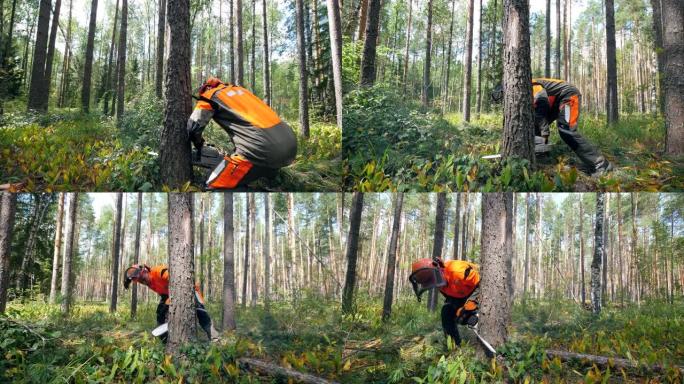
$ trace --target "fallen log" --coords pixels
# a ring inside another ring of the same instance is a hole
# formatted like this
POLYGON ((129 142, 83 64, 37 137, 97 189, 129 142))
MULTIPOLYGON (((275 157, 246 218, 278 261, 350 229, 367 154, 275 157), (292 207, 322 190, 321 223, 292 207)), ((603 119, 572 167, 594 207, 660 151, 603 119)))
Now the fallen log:
MULTIPOLYGON (((665 367, 661 365, 646 365, 631 361, 627 359, 610 357, 595 355, 570 352, 558 350, 546 350, 546 355, 550 358, 558 357, 561 361, 566 362, 577 360, 585 360, 600 366, 607 366, 609 365, 621 369, 646 369, 658 373, 662 373, 666 371, 665 367)), ((680 374, 684 377, 684 367, 674 366, 674 368, 679 370, 680 374)))
POLYGON ((240 358, 237 360, 240 368, 250 371, 254 371, 272 376, 282 376, 294 379, 294 381, 306 384, 337 384, 337 383, 315 376, 290 369, 285 368, 275 364, 252 358, 240 358))

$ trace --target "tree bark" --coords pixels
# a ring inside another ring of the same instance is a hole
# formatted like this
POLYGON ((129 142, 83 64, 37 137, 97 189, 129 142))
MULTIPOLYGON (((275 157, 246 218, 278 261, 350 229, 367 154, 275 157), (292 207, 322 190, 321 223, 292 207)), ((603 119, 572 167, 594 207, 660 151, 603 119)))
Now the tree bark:
POLYGON ((236 27, 235 35, 236 43, 234 55, 235 55, 237 67, 236 72, 235 84, 240 86, 244 86, 244 59, 243 36, 242 29, 243 31, 242 4, 242 0, 234 0, 235 4, 235 29, 236 27))
POLYGON ((110 292, 111 298, 109 310, 110 314, 116 312, 118 293, 119 265, 121 245, 122 215, 122 204, 123 194, 119 191, 116 195, 115 206, 115 213, 112 242, 112 264, 110 292))
POLYGON ((166 0, 159 0, 159 8, 157 32, 156 59, 155 86, 155 93, 160 100, 163 96, 163 92, 164 58, 165 37, 166 23, 166 0))
MULTIPOLYGON (((143 196, 141 192, 138 192, 137 206, 136 227, 135 247, 134 252, 134 259, 133 264, 139 264, 140 248, 141 233, 142 213, 142 200, 143 196)), ((132 290, 131 303, 131 318, 135 318, 137 314, 137 290, 138 284, 133 284, 132 290)), ((149 237, 146 241, 150 241, 149 237)))
POLYGON ((487 193, 482 195, 481 280, 480 284, 481 292, 481 314, 480 327, 482 336, 495 348, 507 341, 507 327, 510 322, 512 303, 512 280, 511 276, 512 260, 512 203, 513 197, 511 193, 487 193))
POLYGON ((366 24, 360 26, 359 28, 365 28, 366 31, 364 41, 362 56, 360 86, 372 87, 376 79, 376 54, 379 33, 380 13, 382 5, 380 0, 369 0, 368 11, 368 19, 366 24))
POLYGON ((561 34, 561 0, 556 0, 556 37, 557 41, 556 48, 556 67, 555 78, 560 79, 561 75, 561 41, 562 43, 561 34))
POLYGON ((247 299, 247 287, 249 267, 249 254, 251 246, 250 238, 251 238, 250 222, 251 218, 250 209, 250 194, 245 194, 245 236, 243 266, 243 273, 242 275, 243 279, 242 286, 242 301, 241 303, 243 308, 246 307, 247 299))
POLYGON ((502 153, 504 158, 517 157, 528 160, 531 166, 535 167, 534 141, 532 103, 530 95, 531 74, 530 63, 529 4, 527 0, 504 0, 504 74, 503 78, 504 98, 503 102, 504 122, 502 153))
POLYGON ((29 111, 33 110, 43 112, 47 112, 47 101, 45 93, 46 92, 45 75, 46 58, 48 43, 48 33, 50 21, 51 4, 51 0, 40 0, 38 15, 38 21, 36 31, 36 36, 34 44, 33 61, 31 72, 31 78, 28 96, 27 107, 29 111))
POLYGON ((233 211, 233 192, 226 192, 223 194, 224 202, 223 214, 224 224, 224 241, 223 248, 224 264, 223 287, 223 318, 222 325, 224 331, 235 330, 236 326, 234 313, 235 301, 234 251, 234 234, 233 211))
MULTIPOLYGON (((466 38, 465 55, 463 102, 463 118, 465 122, 470 122, 470 104, 471 92, 472 70, 472 56, 473 34, 473 26, 474 0, 467 0, 467 14, 466 33, 465 40, 466 38)), ((529 47, 529 36, 527 36, 528 45, 529 47)), ((529 23, 527 20, 525 23, 529 23)))
POLYGON ((459 256, 458 252, 459 248, 459 226, 461 218, 460 207, 461 193, 456 193, 456 200, 455 205, 456 207, 454 219, 454 228, 453 253, 452 260, 458 260, 459 256))
POLYGON ((596 212, 594 236, 594 253, 591 266, 591 290, 592 312, 595 314, 599 314, 601 310, 601 276, 602 260, 604 256, 604 234, 603 230, 604 210, 604 193, 599 191, 596 195, 596 212))
POLYGON ((396 194, 392 227, 388 252, 387 268, 385 286, 382 317, 383 322, 388 321, 391 315, 391 310, 393 299, 393 295, 395 275, 398 238, 401 221, 401 214, 404 194, 400 192, 396 194))
POLYGON ((684 9, 681 0, 661 0, 662 10, 663 44, 665 60, 664 71, 664 87, 665 115, 667 136, 666 141, 666 152, 672 156, 684 156, 684 9))
POLYGON ((432 44, 433 2, 432 0, 428 0, 427 17, 425 59, 423 71, 423 83, 421 97, 422 95, 422 106, 427 109, 429 107, 431 98, 431 70, 432 44))
POLYGON ((583 228, 584 214, 582 198, 580 194, 579 201, 579 229, 580 251, 579 265, 580 271, 580 292, 581 302, 583 306, 586 300, 585 281, 585 271, 584 248, 584 232, 583 228))
MULTIPOLYGON (((108 108, 109 99, 110 95, 113 91, 112 70, 115 48, 116 38, 116 34, 118 21, 119 9, 119 0, 117 0, 115 8, 115 14, 112 26, 112 36, 108 56, 108 61, 104 84, 102 86, 105 91, 103 96, 104 100, 103 105, 103 113, 111 115, 111 114, 108 108)), ((116 71, 114 74, 114 78, 116 78, 116 71)))
POLYGON ((477 80, 476 103, 476 107, 477 117, 479 118, 481 112, 482 100, 482 27, 483 17, 482 4, 482 0, 480 0, 479 9, 478 34, 478 53, 477 80))
POLYGON ((270 265, 271 243, 271 235, 273 230, 272 225, 272 216, 270 204, 271 194, 264 194, 264 212, 265 228, 263 260, 264 264, 264 302, 266 310, 270 310, 270 284, 271 274, 270 265))
POLYGON ((117 63, 118 72, 117 89, 117 97, 116 114, 117 124, 120 124, 124 113, 125 95, 126 55, 127 34, 128 14, 128 0, 122 0, 121 19, 121 25, 119 39, 119 43, 117 63))
MULTIPOLYGON (((646 368, 654 372, 659 373, 667 372, 665 367, 659 365, 643 366, 630 360, 626 359, 578 353, 556 350, 546 350, 545 353, 551 359, 558 358, 564 362, 569 362, 578 360, 585 361, 604 367, 609 366, 618 369, 631 369, 646 368)), ((677 366, 675 369, 679 371, 681 375, 684 375, 684 367, 677 366)))
POLYGON ((67 193, 65 205, 66 205, 66 212, 65 231, 64 235, 65 241, 65 246, 63 258, 61 290, 62 299, 61 308, 61 313, 65 315, 70 313, 73 287, 71 273, 72 275, 72 261, 74 256, 77 252, 78 243, 76 238, 77 226, 77 222, 78 193, 67 193))
POLYGON ((9 276, 11 248, 14 226, 17 201, 17 194, 8 192, 0 192, 0 314, 5 312, 6 307, 7 293, 10 275, 9 276))
POLYGON ((331 57, 333 73, 336 114, 336 119, 338 128, 342 129, 343 100, 342 93, 342 65, 341 61, 342 55, 342 40, 341 23, 340 10, 338 0, 327 0, 327 6, 329 26, 331 57))
POLYGON ((94 41, 96 28, 97 16, 98 0, 92 0, 91 5, 90 19, 89 23, 85 57, 84 64, 84 74, 81 95, 81 99, 82 111, 85 113, 89 113, 92 76, 92 71, 94 47, 94 41))
MULTIPOLYGON (((442 192, 437 194, 436 209, 435 221, 434 240, 433 238, 432 258, 442 257, 442 251, 444 240, 445 213, 446 199, 446 193, 442 192)), ((427 303, 427 307, 428 311, 433 312, 437 305, 438 297, 438 293, 437 289, 431 289, 429 292, 429 297, 427 303)))
MULTIPOLYGON (((192 221, 193 213, 193 198, 191 193, 169 193, 168 198, 168 260, 170 277, 169 282, 169 291, 170 303, 168 319, 169 328, 166 352, 176 357, 180 356, 180 347, 195 337, 195 303, 194 278, 195 274, 193 259, 194 238, 192 221)), ((175 12, 179 11, 173 2, 178 0, 169 0, 169 20, 173 20, 175 12)))
POLYGON ((165 97, 164 126, 162 130, 160 156, 160 163, 162 182, 171 188, 179 188, 192 177, 191 155, 190 146, 186 130, 186 123, 192 109, 190 90, 191 86, 190 79, 190 44, 189 13, 190 9, 189 0, 167 0, 169 36, 169 50, 166 62, 165 85, 165 97))
POLYGON ((605 0, 606 30, 606 53, 607 65, 606 101, 607 121, 609 125, 618 122, 618 102, 617 79, 616 56, 615 28, 614 5, 614 0, 605 0))
POLYGON ((296 0, 296 19, 297 41, 298 60, 299 70, 299 114, 300 134, 304 137, 308 139, 310 135, 309 128, 309 106, 307 61, 304 18, 305 16, 303 0, 296 0))
POLYGON ((359 234, 363 208, 363 193, 358 192, 354 192, 350 217, 350 225, 349 234, 347 240, 346 258, 347 262, 347 266, 342 301, 342 311, 345 313, 352 313, 354 310, 354 290, 356 282, 356 269, 359 239, 359 234))
POLYGON ((266 104, 270 105, 272 102, 271 96, 270 79, 269 39, 268 30, 268 23, 267 4, 266 0, 262 0, 262 8, 263 12, 262 16, 263 30, 263 80, 264 100, 266 104))
MULTIPOLYGON (((408 72, 409 54, 411 35, 412 22, 413 0, 409 0, 409 13, 407 29, 405 50, 404 61, 404 66, 402 79, 403 87, 403 93, 406 94, 407 85, 408 81, 408 72)), ((448 80, 447 83, 448 86, 448 80)))
POLYGON ((545 43, 545 65, 544 76, 550 79, 551 75, 551 0, 546 0, 545 29, 545 34, 546 38, 545 43))
POLYGON ((59 195, 58 210, 56 220, 56 226, 53 253, 53 258, 50 293, 49 300, 50 304, 55 304, 57 297, 57 282, 61 257, 62 231, 62 227, 64 212, 65 193, 60 193, 59 195))

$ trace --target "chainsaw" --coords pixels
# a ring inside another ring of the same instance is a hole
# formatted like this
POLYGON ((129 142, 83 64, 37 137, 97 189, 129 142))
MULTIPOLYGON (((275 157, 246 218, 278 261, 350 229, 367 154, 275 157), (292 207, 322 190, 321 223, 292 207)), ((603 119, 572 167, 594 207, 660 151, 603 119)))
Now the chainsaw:
POLYGON ((467 326, 473 331, 488 353, 486 353, 489 358, 494 357, 497 353, 490 343, 485 340, 479 333, 477 329, 477 325, 472 326, 471 325, 467 326))
MULTIPOLYGON (((552 144, 548 144, 546 138, 539 136, 535 136, 535 154, 538 155, 545 154, 550 152, 553 146, 552 144)), ((495 154, 491 155, 482 156, 482 159, 498 159, 503 156, 500 154, 495 154)))

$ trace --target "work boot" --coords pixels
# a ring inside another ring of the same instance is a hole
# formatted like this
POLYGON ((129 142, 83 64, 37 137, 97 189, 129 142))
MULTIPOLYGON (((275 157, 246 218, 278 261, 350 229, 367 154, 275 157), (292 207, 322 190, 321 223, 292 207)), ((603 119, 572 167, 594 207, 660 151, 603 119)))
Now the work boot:
POLYGON ((591 173, 591 177, 593 177, 597 178, 601 176, 603 176, 612 171, 613 171, 613 167, 611 163, 602 156, 601 156, 597 162, 594 171, 591 173))
POLYGON ((213 327, 213 325, 212 323, 210 330, 210 334, 211 334, 210 338, 211 342, 217 342, 220 340, 220 336, 218 331, 213 327))

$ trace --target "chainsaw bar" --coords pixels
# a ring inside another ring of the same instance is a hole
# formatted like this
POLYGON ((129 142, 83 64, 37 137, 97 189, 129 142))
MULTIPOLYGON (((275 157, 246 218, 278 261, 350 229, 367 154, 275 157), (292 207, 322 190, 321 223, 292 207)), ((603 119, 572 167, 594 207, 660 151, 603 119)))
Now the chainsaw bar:
MULTIPOLYGON (((553 149, 553 145, 545 142, 544 138, 539 136, 535 136, 535 154, 539 155, 540 154, 548 153, 553 149)), ((502 157, 501 153, 490 155, 482 156, 482 159, 498 159, 502 157)))

